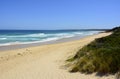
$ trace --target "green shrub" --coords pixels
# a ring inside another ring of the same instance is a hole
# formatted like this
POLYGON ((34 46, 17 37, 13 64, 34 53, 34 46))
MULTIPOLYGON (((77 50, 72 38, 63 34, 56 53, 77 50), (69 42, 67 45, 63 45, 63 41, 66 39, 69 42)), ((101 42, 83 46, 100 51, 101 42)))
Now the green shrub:
POLYGON ((72 58, 70 59, 73 60, 69 62, 75 62, 74 65, 74 66, 71 71, 74 72, 81 71, 79 72, 87 73, 91 73, 95 72, 102 73, 106 73, 113 74, 119 72, 120 68, 120 27, 116 27, 118 28, 115 28, 111 30, 110 31, 114 32, 110 35, 102 38, 95 39, 95 41, 94 41, 89 44, 85 46, 77 52, 75 56, 72 58))

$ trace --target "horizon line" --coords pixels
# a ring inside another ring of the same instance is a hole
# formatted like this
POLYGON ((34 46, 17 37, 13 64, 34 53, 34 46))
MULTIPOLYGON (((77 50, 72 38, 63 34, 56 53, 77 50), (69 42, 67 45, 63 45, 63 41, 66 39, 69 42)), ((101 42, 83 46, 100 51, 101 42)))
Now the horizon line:
MULTIPOLYGON (((95 28, 91 29, 89 28, 89 29, 0 29, 0 30, 109 30, 110 28, 107 29, 106 28, 104 29, 104 28, 102 29, 99 28, 99 29, 95 29, 95 28)), ((111 28, 112 29, 112 28, 111 28)))

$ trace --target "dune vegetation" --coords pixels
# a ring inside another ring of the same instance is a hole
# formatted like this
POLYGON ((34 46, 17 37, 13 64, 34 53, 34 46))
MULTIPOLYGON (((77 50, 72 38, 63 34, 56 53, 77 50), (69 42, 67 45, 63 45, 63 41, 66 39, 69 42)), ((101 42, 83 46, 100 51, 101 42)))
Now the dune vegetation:
POLYGON ((108 36, 101 38, 96 39, 92 42, 89 44, 85 46, 77 52, 75 56, 67 60, 68 61, 74 63, 73 65, 72 63, 72 67, 71 72, 77 72, 77 71, 85 73, 91 73, 96 72, 106 74, 114 74, 120 72, 120 27, 117 27, 107 31, 105 32, 112 32, 112 34, 108 36))

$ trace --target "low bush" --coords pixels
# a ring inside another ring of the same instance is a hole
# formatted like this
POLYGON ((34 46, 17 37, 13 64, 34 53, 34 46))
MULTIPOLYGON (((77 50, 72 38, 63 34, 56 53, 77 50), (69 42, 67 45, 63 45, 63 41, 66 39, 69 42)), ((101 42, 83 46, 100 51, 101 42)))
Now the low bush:
POLYGON ((94 41, 80 49, 73 58, 72 58, 68 60, 72 60, 69 62, 74 62, 74 66, 71 71, 71 72, 75 72, 79 71, 85 73, 91 73, 95 72, 107 74, 112 74, 120 72, 120 27, 116 27, 118 28, 115 28, 111 30, 108 30, 114 32, 110 35, 102 38, 95 39, 94 41))

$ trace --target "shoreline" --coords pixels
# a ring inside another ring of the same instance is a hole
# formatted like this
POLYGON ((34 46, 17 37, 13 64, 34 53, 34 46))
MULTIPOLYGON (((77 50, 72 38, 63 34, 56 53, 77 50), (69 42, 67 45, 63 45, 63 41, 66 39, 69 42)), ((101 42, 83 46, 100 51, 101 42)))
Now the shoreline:
POLYGON ((97 38, 99 38, 110 35, 112 33, 98 33, 100 34, 88 36, 80 39, 81 40, 77 40, 66 42, 58 43, 47 45, 36 46, 19 49, 3 51, 0 52, 0 79, 35 79, 81 79, 114 79, 115 77, 115 75, 101 76, 97 76, 95 73, 91 74, 88 75, 77 72, 78 73, 71 73, 67 71, 69 70, 65 67, 66 63, 65 61, 71 56, 75 55, 75 54, 79 49, 88 44, 97 38))
MULTIPOLYGON (((34 43, 33 41, 33 43, 23 44, 16 44, 6 45, 0 46, 0 51, 4 51, 13 50, 25 48, 29 47, 33 47, 46 45, 55 44, 68 42, 75 41, 79 40, 86 37, 93 36, 91 35, 84 36, 78 35, 76 36, 67 38, 57 39, 59 40, 54 40, 43 42, 38 42, 34 43)), ((95 34, 92 35, 94 35, 101 34, 99 33, 95 34)))

